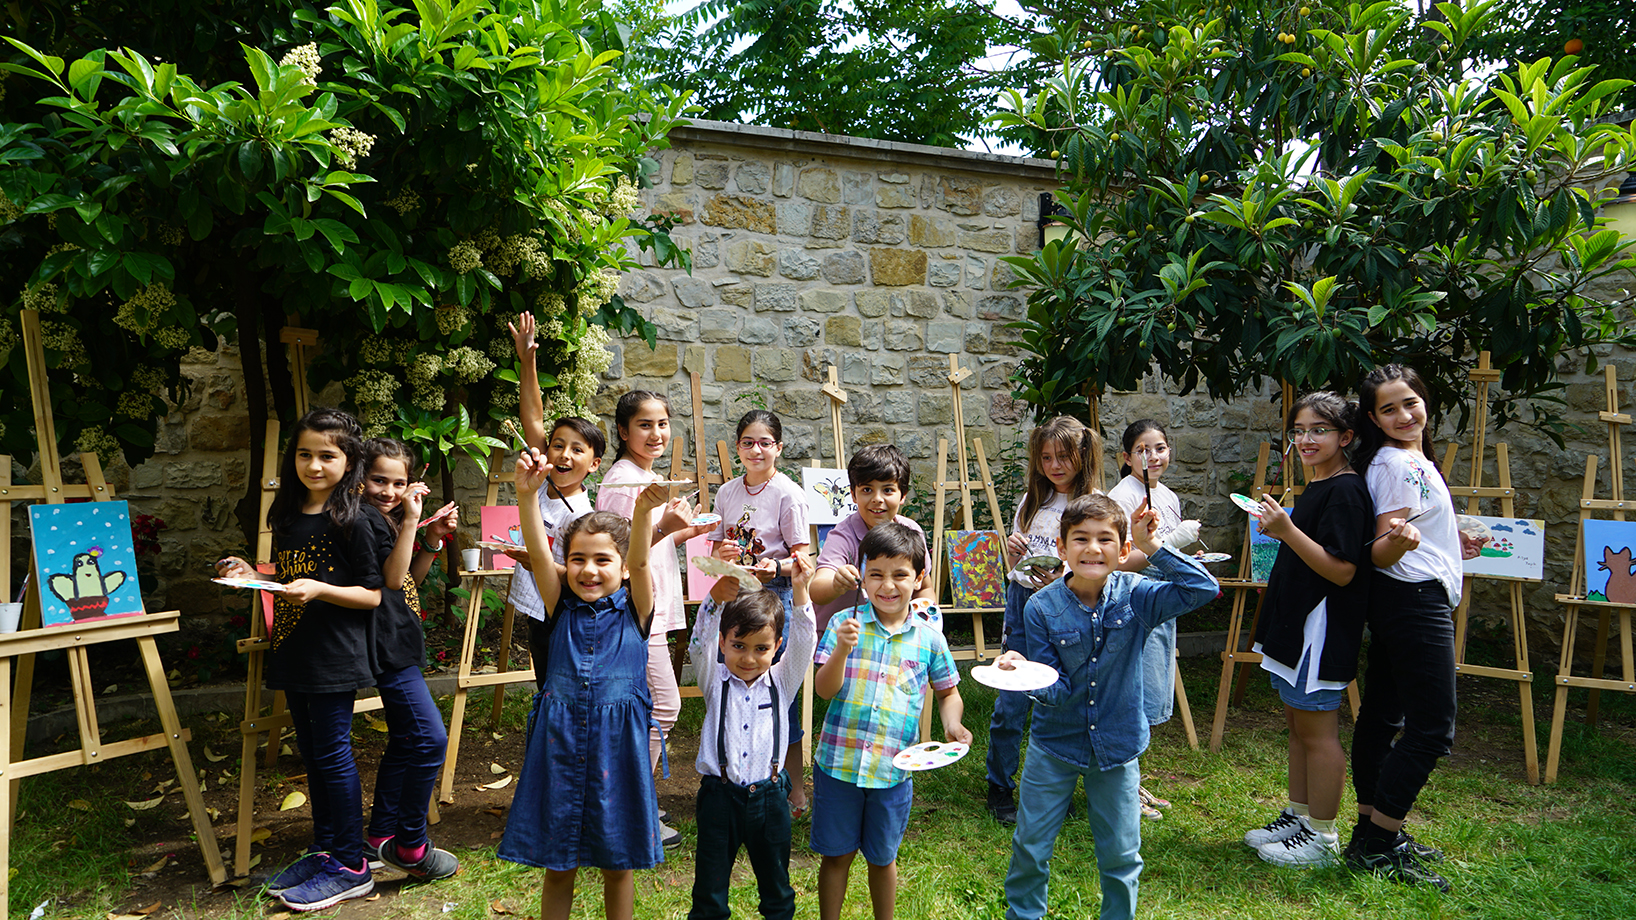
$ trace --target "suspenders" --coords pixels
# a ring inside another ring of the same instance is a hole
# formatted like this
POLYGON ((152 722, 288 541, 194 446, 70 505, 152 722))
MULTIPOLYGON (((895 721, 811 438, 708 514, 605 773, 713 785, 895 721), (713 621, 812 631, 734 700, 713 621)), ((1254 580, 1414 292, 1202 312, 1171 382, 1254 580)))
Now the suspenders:
MULTIPOLYGON (((783 711, 780 705, 775 682, 769 673, 767 685, 773 715, 772 756, 770 763, 770 780, 777 780, 779 744, 782 733, 782 721, 783 711)), ((729 688, 729 680, 725 677, 722 681, 720 701, 717 742, 717 760, 723 782, 730 782, 727 774, 728 764, 725 745, 726 712, 729 688)))

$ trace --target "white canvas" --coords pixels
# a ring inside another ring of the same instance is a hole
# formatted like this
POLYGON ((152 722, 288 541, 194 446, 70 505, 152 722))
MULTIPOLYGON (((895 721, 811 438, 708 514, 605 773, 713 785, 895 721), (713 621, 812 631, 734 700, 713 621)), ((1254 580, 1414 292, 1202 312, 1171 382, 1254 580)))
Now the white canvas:
POLYGON ((816 525, 835 525, 858 510, 852 499, 849 479, 846 469, 835 469, 803 467, 801 473, 803 489, 807 497, 809 523, 816 525))
POLYGON ((1544 525, 1542 520, 1482 516, 1472 515, 1486 527, 1492 538, 1478 557, 1464 561, 1464 573, 1469 576, 1490 577, 1518 580, 1542 581, 1544 576, 1544 525))

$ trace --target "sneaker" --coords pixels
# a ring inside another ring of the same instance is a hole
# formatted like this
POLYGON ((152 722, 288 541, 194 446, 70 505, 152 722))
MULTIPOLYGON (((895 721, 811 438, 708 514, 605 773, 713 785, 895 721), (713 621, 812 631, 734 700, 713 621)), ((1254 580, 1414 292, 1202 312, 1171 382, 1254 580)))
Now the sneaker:
POLYGON ((386 864, 380 857, 379 850, 393 839, 390 835, 379 843, 372 845, 367 838, 364 842, 364 851, 368 868, 372 870, 385 868, 386 864))
POLYGON ((1172 803, 1168 800, 1157 797, 1144 787, 1139 786, 1139 800, 1143 804, 1154 808, 1161 809, 1170 807, 1172 803))
POLYGON ((986 807, 991 816, 999 823, 1006 826, 1014 826, 1017 822, 1017 808, 1013 800, 1012 791, 1006 787, 989 782, 986 807))
POLYGON ((682 842, 682 836, 678 830, 665 823, 661 823, 661 843, 664 848, 672 848, 680 846, 682 842))
POLYGON ((1408 846, 1420 860, 1430 862, 1442 862, 1445 858, 1444 852, 1435 847, 1419 842, 1409 833, 1402 831, 1402 836, 1406 841, 1408 846))
POLYGON ((1303 827, 1299 819, 1293 812, 1286 808, 1276 819, 1263 826, 1246 832, 1243 839, 1245 844, 1254 850, 1270 843, 1281 842, 1295 836, 1303 827))
POLYGON ((380 860, 387 865, 405 872, 412 878, 421 881, 433 881, 453 876, 459 870, 459 860, 452 853, 435 847, 428 842, 425 852, 418 861, 410 862, 402 857, 393 839, 389 839, 380 846, 378 853, 380 860))
POLYGON ((1318 832, 1303 824, 1295 835, 1281 841, 1274 841, 1257 848, 1258 855, 1265 861, 1280 866, 1305 868, 1336 864, 1340 861, 1341 855, 1338 836, 1332 834, 1327 841, 1318 832))
POLYGON ((281 902, 291 910, 301 912, 324 910, 343 901, 368 895, 374 889, 374 881, 368 869, 350 870, 327 853, 318 871, 305 882, 280 894, 281 902))
POLYGON ((1355 871, 1370 872, 1392 881, 1408 884, 1427 883, 1446 893, 1452 889, 1449 882, 1422 861, 1403 834, 1399 833, 1390 847, 1383 852, 1370 852, 1368 847, 1360 840, 1355 840, 1345 854, 1346 865, 1355 871))
POLYGON ((667 826, 670 822, 670 817, 668 813, 665 809, 661 808, 658 811, 658 818, 661 824, 666 824, 667 826))
POLYGON ((309 880, 320 871, 328 854, 322 851, 308 851, 276 875, 268 883, 264 893, 271 897, 277 897, 309 880))

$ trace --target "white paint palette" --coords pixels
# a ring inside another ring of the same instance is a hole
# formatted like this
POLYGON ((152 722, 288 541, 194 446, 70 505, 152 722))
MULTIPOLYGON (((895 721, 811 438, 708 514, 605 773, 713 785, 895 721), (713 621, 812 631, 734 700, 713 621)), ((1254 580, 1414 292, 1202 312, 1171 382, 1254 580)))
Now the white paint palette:
POLYGON ((900 751, 893 757, 893 767, 910 772, 918 772, 934 769, 952 764, 963 758, 969 751, 968 745, 958 742, 932 742, 918 744, 900 751))
POLYGON ((755 575, 742 567, 711 556, 698 555, 691 557, 690 561, 697 570, 707 575, 736 578, 744 590, 751 591, 761 590, 762 585, 755 575))
POLYGON ((1263 507, 1261 503, 1241 493, 1231 493, 1229 497, 1234 504, 1247 513, 1258 519, 1262 516, 1263 507))
POLYGON ((1059 570, 1063 564, 1062 560, 1058 557, 1053 555, 1030 555, 1019 561, 1018 567, 1025 569, 1034 569, 1047 574, 1059 570))
POLYGON ((436 521, 443 519, 456 510, 456 506, 452 504, 428 518, 422 521, 417 525, 417 529, 422 528, 436 521))
POLYGON ((720 522, 722 518, 719 514, 711 513, 703 513, 694 517, 690 522, 691 525, 696 526, 714 525, 720 522))
POLYGON ((521 551, 526 549, 524 545, 501 540, 487 540, 480 541, 477 545, 481 548, 503 552, 508 551, 521 551))
POLYGON ((282 583, 262 579, 244 578, 213 578, 213 582, 230 587, 253 590, 258 590, 283 593, 286 586, 282 583))
POLYGON ((1229 561, 1233 558, 1231 554, 1216 552, 1202 552, 1193 555, 1192 558, 1196 561, 1202 564, 1215 564, 1229 561))
POLYGON ((994 665, 980 665, 972 668, 971 676, 980 683, 999 690, 1026 692, 1045 688, 1057 682, 1059 676, 1057 670, 1043 663, 1028 661, 1013 662, 1013 669, 1001 669, 994 665))

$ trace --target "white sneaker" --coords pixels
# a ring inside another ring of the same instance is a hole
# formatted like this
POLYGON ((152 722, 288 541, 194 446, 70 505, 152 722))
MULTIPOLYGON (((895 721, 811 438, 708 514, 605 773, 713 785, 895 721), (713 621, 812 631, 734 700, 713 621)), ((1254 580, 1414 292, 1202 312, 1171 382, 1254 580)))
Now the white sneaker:
POLYGON ((1303 824, 1298 833, 1285 840, 1267 843, 1256 849, 1261 859, 1279 866, 1305 868, 1339 864, 1341 855, 1337 834, 1322 834, 1303 824))
POLYGON ((682 836, 678 830, 665 823, 660 823, 661 839, 661 843, 664 848, 670 848, 679 846, 682 842, 682 836))
POLYGON ((1303 826, 1297 816, 1286 808, 1276 819, 1263 826, 1246 832, 1243 839, 1246 845, 1256 849, 1268 843, 1284 841, 1294 836, 1302 830, 1303 826))

